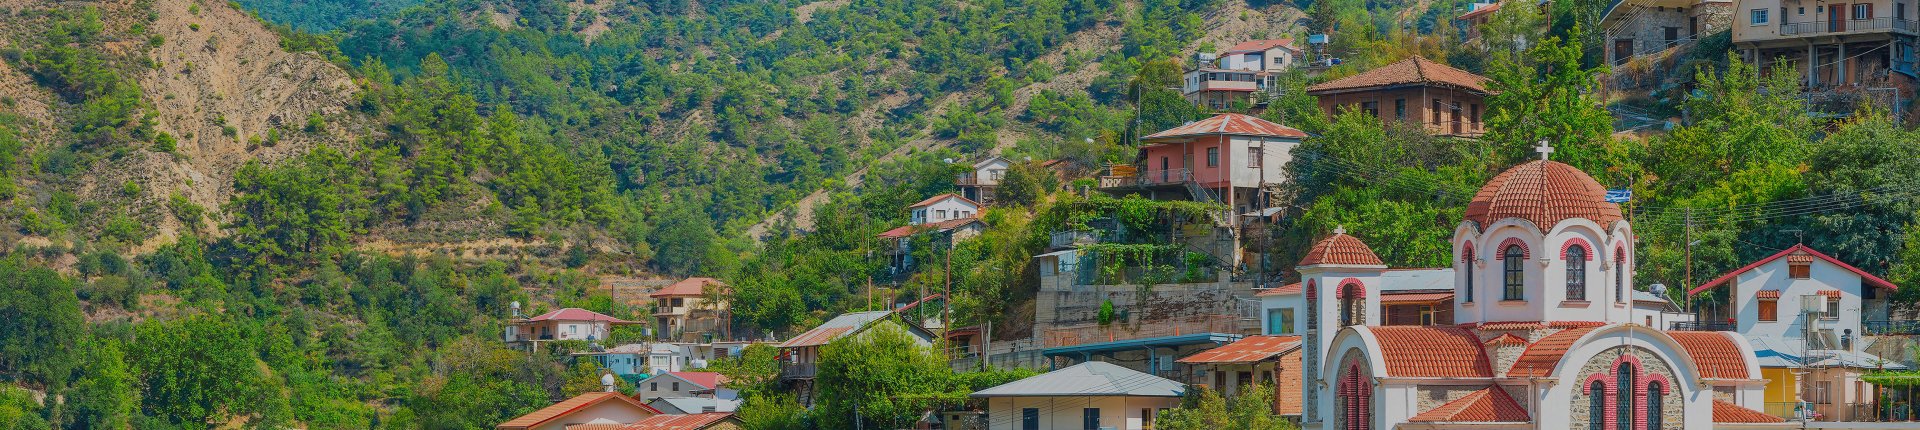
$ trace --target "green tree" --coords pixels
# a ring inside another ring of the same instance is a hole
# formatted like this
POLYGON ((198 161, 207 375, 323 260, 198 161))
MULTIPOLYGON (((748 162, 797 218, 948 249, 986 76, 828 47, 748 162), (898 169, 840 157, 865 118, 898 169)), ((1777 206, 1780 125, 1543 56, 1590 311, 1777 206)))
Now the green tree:
POLYGON ((1482 139, 1498 151, 1502 166, 1509 166, 1539 156, 1534 149, 1542 140, 1554 145, 1553 158, 1588 171, 1600 171, 1606 145, 1611 142, 1612 118, 1597 97, 1598 76, 1606 72, 1604 67, 1589 68, 1582 65, 1581 46, 1573 42, 1584 31, 1577 27, 1569 38, 1549 37, 1526 49, 1526 59, 1493 58, 1489 68, 1489 90, 1496 93, 1487 99, 1490 115, 1486 121, 1488 133, 1482 139))
POLYGON ((87 334, 75 290, 78 283, 52 269, 27 262, 21 254, 8 257, 0 257, 0 330, 8 334, 0 337, 0 372, 22 376, 27 382, 56 391, 67 383, 81 355, 75 344, 87 334))
POLYGON ((235 416, 245 416, 259 406, 256 402, 263 376, 255 356, 257 345, 245 322, 207 314, 166 321, 150 320, 139 325, 130 356, 138 375, 142 409, 144 413, 190 428, 204 428, 235 416))
POLYGON ((115 338, 93 337, 82 342, 86 364, 76 372, 76 379, 63 405, 68 411, 62 415, 68 429, 123 429, 129 427, 132 419, 138 412, 137 388, 133 372, 123 351, 121 341, 115 338))
POLYGON ((1155 422, 1156 428, 1171 430, 1290 430, 1298 428, 1272 411, 1273 399, 1271 386, 1255 385, 1244 390, 1237 396, 1229 400, 1212 390, 1202 387, 1191 388, 1179 407, 1162 411, 1155 422))
POLYGON ((939 394, 946 392, 954 374, 945 362, 931 347, 920 345, 896 324, 880 324, 857 336, 844 337, 822 348, 816 379, 819 402, 815 409, 820 425, 829 428, 853 428, 857 419, 877 428, 903 428, 918 420, 921 413, 938 404, 939 394))

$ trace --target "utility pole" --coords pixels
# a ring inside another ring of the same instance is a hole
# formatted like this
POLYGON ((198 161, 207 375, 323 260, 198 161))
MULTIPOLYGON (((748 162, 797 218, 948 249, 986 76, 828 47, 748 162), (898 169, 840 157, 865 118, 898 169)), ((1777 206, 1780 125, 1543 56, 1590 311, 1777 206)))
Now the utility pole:
POLYGON ((953 248, 953 244, 950 237, 944 264, 944 283, 942 321, 942 339, 946 339, 950 333, 952 324, 951 317, 951 255, 953 248))
MULTIPOLYGON (((1683 285, 1682 289, 1686 291, 1691 291, 1693 284, 1691 275, 1692 263, 1691 253, 1693 245, 1691 237, 1693 226, 1693 209, 1688 207, 1685 213, 1685 235, 1683 240, 1685 241, 1685 268, 1683 285)), ((1691 294, 1683 294, 1683 304, 1691 310, 1691 294)))

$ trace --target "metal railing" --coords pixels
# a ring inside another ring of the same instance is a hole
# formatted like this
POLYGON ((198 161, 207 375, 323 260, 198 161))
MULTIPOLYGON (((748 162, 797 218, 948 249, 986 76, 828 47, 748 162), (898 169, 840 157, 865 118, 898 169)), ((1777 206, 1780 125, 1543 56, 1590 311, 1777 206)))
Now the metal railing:
POLYGON ((1843 33, 1890 31, 1898 31, 1910 33, 1920 33, 1920 21, 1884 17, 1882 18, 1835 20, 1825 20, 1812 22, 1784 23, 1780 25, 1780 35, 1810 35, 1843 33))
POLYGON ((1117 323, 1104 326, 1092 325, 1070 328, 1059 328, 1046 330, 1043 334, 1044 347, 1050 348, 1124 340, 1206 333, 1240 333, 1244 326, 1235 315, 1210 315, 1195 318, 1160 321, 1135 325, 1117 323))
POLYGON ((801 379, 814 377, 817 371, 817 365, 810 363, 797 363, 783 362, 780 374, 781 379, 801 379))
POLYGON ((1080 244, 1084 244, 1097 243, 1099 240, 1097 235, 1093 232, 1081 231, 1061 231, 1051 233, 1049 245, 1052 248, 1059 249, 1070 248, 1080 244))
POLYGON ((1920 335, 1920 320, 1872 320, 1874 321, 1863 321, 1863 329, 1866 334, 1873 335, 1920 335))
POLYGON ((1670 323, 1670 330, 1681 331, 1734 331, 1736 328, 1734 323, 1721 321, 1717 322, 1693 321, 1679 321, 1670 323))
POLYGON ((1178 168, 1151 170, 1142 168, 1136 171, 1139 173, 1129 176, 1104 176, 1099 179, 1099 187, 1104 188, 1112 188, 1135 187, 1178 184, 1191 180, 1192 172, 1185 168, 1178 168))

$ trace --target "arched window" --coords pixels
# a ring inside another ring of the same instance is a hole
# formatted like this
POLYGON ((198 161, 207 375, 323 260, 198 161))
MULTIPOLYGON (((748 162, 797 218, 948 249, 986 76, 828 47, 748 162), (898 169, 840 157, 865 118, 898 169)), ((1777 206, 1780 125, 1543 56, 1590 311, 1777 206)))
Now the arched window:
POLYGON ((1566 267, 1565 273, 1566 277, 1566 292, 1568 300, 1586 300, 1586 267, 1588 259, 1586 249, 1578 244, 1567 248, 1564 260, 1566 267))
POLYGON ((1312 280, 1307 280, 1305 288, 1305 297, 1308 303, 1307 310, 1306 325, 1307 333, 1314 333, 1318 328, 1319 302, 1316 300, 1317 296, 1317 284, 1312 280))
POLYGON ((1648 383, 1646 398, 1647 430, 1658 430, 1662 428, 1663 424, 1663 388, 1658 381, 1648 383))
POLYGON ((1615 410, 1616 423, 1615 430, 1626 430, 1635 428, 1633 414, 1635 401, 1632 388, 1635 384, 1635 377, 1632 363, 1621 363, 1617 369, 1615 410))
POLYGON ((1357 284, 1350 283, 1341 285, 1339 294, 1340 302, 1340 326, 1344 327, 1364 323, 1363 305, 1365 300, 1363 287, 1357 284))
POLYGON ((1588 428, 1591 430, 1606 430, 1606 392, 1604 382, 1596 380, 1589 387, 1587 393, 1590 399, 1589 416, 1589 424, 1588 428))
POLYGON ((1345 404, 1341 413, 1343 418, 1344 430, 1367 430, 1371 429, 1370 415, 1371 409, 1370 400, 1371 390, 1361 373, 1357 362, 1348 363, 1346 374, 1341 379, 1338 394, 1345 404))
POLYGON ((1465 273, 1464 298, 1460 301, 1469 303, 1474 301, 1475 293, 1475 260, 1469 248, 1468 254, 1465 258, 1464 273, 1465 273))
POLYGON ((1524 269, 1525 251, 1520 245, 1510 245, 1503 250, 1504 278, 1504 293, 1503 300, 1524 300, 1524 269))
POLYGON ((1624 257, 1618 248, 1616 252, 1614 271, 1615 285, 1615 296, 1616 302, 1625 302, 1624 293, 1624 279, 1627 275, 1627 270, 1624 264, 1624 257))

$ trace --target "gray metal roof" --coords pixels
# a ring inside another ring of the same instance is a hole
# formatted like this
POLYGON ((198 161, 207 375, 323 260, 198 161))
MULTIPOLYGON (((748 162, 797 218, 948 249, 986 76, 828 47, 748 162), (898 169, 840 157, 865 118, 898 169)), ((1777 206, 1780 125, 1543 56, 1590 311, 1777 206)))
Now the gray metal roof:
POLYGON ((1186 385, 1170 380, 1105 362, 1091 361, 972 393, 970 397, 1041 397, 1098 396, 1178 397, 1183 395, 1186 385))
POLYGON ((1382 292, 1391 291, 1428 290, 1452 290, 1454 286, 1454 270, 1450 268, 1427 268, 1425 269, 1403 269, 1389 270, 1381 274, 1381 288, 1382 292))
POLYGON ((648 404, 657 409, 666 409, 661 406, 669 406, 683 414, 690 414, 701 413, 705 407, 710 406, 716 407, 714 412, 732 412, 736 411, 741 402, 736 400, 731 400, 697 397, 664 397, 652 399, 648 404))

